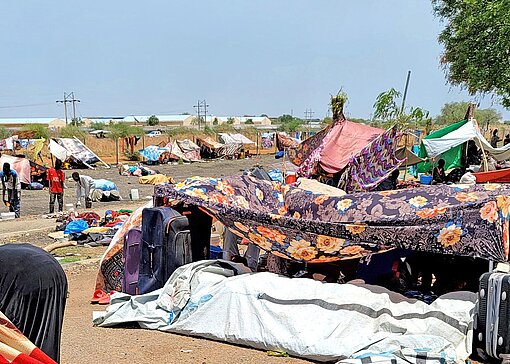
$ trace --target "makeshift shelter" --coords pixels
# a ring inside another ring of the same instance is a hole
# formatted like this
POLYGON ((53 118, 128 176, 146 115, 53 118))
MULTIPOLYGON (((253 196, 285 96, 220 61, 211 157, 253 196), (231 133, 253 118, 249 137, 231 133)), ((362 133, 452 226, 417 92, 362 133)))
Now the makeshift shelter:
POLYGON ((46 174, 47 168, 32 161, 26 158, 22 158, 6 155, 2 155, 0 158, 0 167, 5 163, 9 163, 13 169, 17 171, 21 183, 23 188, 27 188, 33 182, 37 181, 43 184, 47 184, 46 179, 46 174))
POLYGON ((220 138, 222 139, 225 144, 239 144, 254 145, 257 144, 245 136, 239 133, 219 133, 220 138))
POLYGON ((325 262, 359 257, 397 247, 405 249, 478 257, 499 261, 508 261, 509 251, 510 185, 478 185, 468 188, 457 185, 430 186, 408 190, 355 193, 338 197, 311 193, 291 185, 283 186, 279 183, 257 180, 247 176, 222 179, 194 178, 175 185, 160 185, 155 187, 156 204, 164 204, 173 200, 203 208, 219 220, 234 233, 266 250, 285 258, 311 262, 325 262))
MULTIPOLYGON (((436 131, 423 138, 419 154, 420 158, 427 158, 431 159, 440 158, 445 160, 445 170, 462 166, 465 153, 466 143, 472 140, 476 143, 477 147, 482 149, 484 154, 490 155, 499 162, 510 158, 510 144, 497 148, 492 147, 483 135, 479 128, 477 121, 471 117, 470 119, 458 122, 436 131)), ((427 172, 432 169, 430 163, 426 162, 418 166, 419 172, 427 172)))
POLYGON ((192 161, 199 161, 200 159, 200 147, 192 141, 188 139, 185 139, 181 141, 177 140, 176 143, 184 156, 185 156, 187 160, 192 161))
POLYGON ((49 147, 50 153, 60 160, 69 162, 71 164, 77 166, 85 166, 89 168, 93 168, 93 165, 98 162, 102 162, 108 169, 110 166, 104 162, 91 150, 86 146, 77 138, 51 138, 49 147))
POLYGON ((395 155, 398 159, 403 161, 402 164, 404 164, 408 166, 413 166, 419 163, 422 163, 426 161, 425 159, 421 158, 407 147, 402 147, 397 150, 395 155))
POLYGON ((221 143, 215 141, 209 137, 203 138, 197 138, 197 145, 200 146, 200 153, 202 158, 207 158, 212 159, 221 157, 225 155, 225 145, 221 143))
POLYGON ((164 153, 169 153, 171 152, 171 148, 166 147, 162 147, 155 145, 149 145, 151 146, 147 146, 143 149, 139 150, 140 155, 146 159, 151 162, 162 162, 161 158, 164 153))

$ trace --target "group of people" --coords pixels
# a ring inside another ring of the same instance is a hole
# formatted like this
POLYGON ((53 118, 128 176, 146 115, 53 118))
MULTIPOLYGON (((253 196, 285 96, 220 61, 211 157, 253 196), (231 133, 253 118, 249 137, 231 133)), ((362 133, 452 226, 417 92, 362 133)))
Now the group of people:
MULTIPOLYGON (((14 213, 16 218, 20 218, 21 204, 21 184, 19 176, 16 170, 8 163, 4 163, 0 175, 2 186, 2 200, 4 205, 8 207, 9 211, 14 213)), ((47 178, 49 186, 49 213, 55 213, 55 201, 58 201, 58 211, 62 213, 64 204, 65 174, 62 169, 63 165, 62 161, 57 159, 54 166, 48 169, 47 174, 47 178)), ((91 193, 94 188, 94 180, 90 177, 73 171, 72 178, 76 183, 76 201, 75 206, 78 208, 81 204, 82 197, 84 197, 86 207, 90 208, 92 204, 91 193)))
MULTIPOLYGON (((493 148, 497 148, 498 146, 497 144, 503 139, 500 139, 498 133, 498 129, 494 129, 492 133, 490 143, 493 148)), ((503 145, 505 145, 510 144, 510 134, 506 134, 504 139, 503 141, 503 145)))

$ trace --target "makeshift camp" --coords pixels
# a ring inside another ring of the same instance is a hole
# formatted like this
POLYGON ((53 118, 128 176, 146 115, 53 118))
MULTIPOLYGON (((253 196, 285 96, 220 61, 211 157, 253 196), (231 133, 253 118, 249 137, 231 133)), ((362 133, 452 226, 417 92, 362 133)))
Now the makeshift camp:
POLYGON ((285 149, 286 148, 297 148, 301 141, 297 139, 290 136, 283 132, 278 132, 276 141, 277 143, 277 149, 281 151, 285 149))
POLYGON ((224 156, 226 151, 225 149, 225 145, 221 143, 215 141, 209 137, 204 138, 197 138, 197 145, 200 146, 200 153, 202 158, 212 159, 217 158, 224 156))
MULTIPOLYGON (((435 131, 423 138, 419 153, 419 157, 424 158, 435 159, 440 158, 445 160, 445 169, 450 169, 463 166, 466 153, 466 143, 470 141, 474 141, 478 148, 482 149, 484 154, 492 156, 495 160, 500 161, 506 160, 510 158, 510 144, 497 148, 492 147, 483 135, 479 128, 477 121, 471 118, 448 126, 442 129, 435 131)), ((419 164, 417 169, 421 172, 428 172, 432 170, 430 162, 419 164)))
POLYGON ((26 158, 22 158, 5 155, 0 156, 0 165, 3 165, 5 163, 9 163, 14 170, 18 173, 23 188, 30 188, 31 182, 38 182, 47 185, 46 176, 47 167, 42 166, 26 158))
POLYGON ((98 162, 102 162, 105 167, 109 168, 111 167, 104 162, 78 139, 76 138, 53 138, 50 140, 49 149, 51 154, 60 160, 69 162, 73 166, 81 167, 85 166, 89 168, 93 168, 93 165, 98 162))
POLYGON ((326 262, 359 257, 393 248, 398 248, 484 258, 496 261, 507 261, 509 252, 509 230, 510 186, 490 184, 466 188, 460 185, 430 186, 407 190, 358 193, 337 197, 311 193, 294 186, 258 180, 248 176, 241 176, 222 179, 198 178, 188 179, 175 185, 160 185, 155 187, 156 204, 162 204, 176 201, 204 208, 237 235, 276 255, 290 259, 309 262, 326 262))

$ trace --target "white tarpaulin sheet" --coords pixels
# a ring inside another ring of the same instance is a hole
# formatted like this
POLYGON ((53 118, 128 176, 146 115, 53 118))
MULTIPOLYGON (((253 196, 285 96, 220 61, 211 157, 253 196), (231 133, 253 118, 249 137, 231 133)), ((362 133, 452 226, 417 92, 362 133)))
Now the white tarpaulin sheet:
POLYGON ((223 133, 219 133, 220 137, 221 137, 225 144, 233 143, 244 144, 257 144, 248 138, 240 133, 234 134, 223 133))
POLYGON ((476 121, 475 120, 471 120, 459 128, 439 138, 431 139, 423 139, 422 142, 430 158, 434 158, 449 150, 470 140, 474 140, 479 147, 484 149, 486 153, 490 154, 498 161, 506 160, 510 158, 510 144, 499 148, 493 148, 480 131, 476 121))
POLYGON ((63 162, 70 156, 71 156, 71 153, 68 153, 67 149, 63 147, 56 142, 52 139, 50 139, 49 147, 50 153, 63 162))
MULTIPOLYGON (((163 289, 145 295, 132 297, 125 294, 115 294, 106 312, 95 313, 94 324, 101 326, 112 326, 125 322, 138 322, 141 327, 192 335, 244 345, 266 350, 282 350, 292 355, 320 361, 354 359, 382 354, 398 363, 408 363, 421 352, 426 351, 427 363, 464 363, 471 351, 472 317, 474 294, 463 292, 467 296, 462 299, 453 295, 441 297, 430 305, 395 294, 380 287, 322 283, 309 279, 292 279, 269 273, 241 274, 233 276, 235 270, 221 268, 216 261, 201 261, 184 266, 175 271, 163 289)), ((233 263, 222 261, 224 265, 233 263)))

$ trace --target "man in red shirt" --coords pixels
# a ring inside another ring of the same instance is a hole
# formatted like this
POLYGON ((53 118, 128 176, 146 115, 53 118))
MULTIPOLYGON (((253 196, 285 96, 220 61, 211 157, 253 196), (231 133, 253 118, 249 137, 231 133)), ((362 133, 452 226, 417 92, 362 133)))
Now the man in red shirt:
POLYGON ((55 167, 51 168, 47 171, 47 179, 49 182, 49 190, 50 194, 49 209, 49 213, 54 213, 54 208, 55 198, 57 198, 59 206, 59 212, 62 212, 63 208, 63 195, 65 176, 64 172, 62 170, 62 161, 56 158, 55 167))

